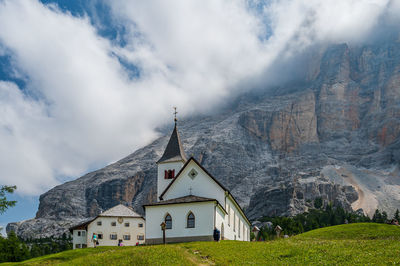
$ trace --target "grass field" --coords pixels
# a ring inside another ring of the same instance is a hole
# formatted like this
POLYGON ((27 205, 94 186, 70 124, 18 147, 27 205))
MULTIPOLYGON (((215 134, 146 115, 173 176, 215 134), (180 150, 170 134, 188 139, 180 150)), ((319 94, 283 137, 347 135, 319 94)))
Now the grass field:
POLYGON ((400 264, 400 227, 382 224, 365 223, 363 224, 352 224, 335 226, 314 230, 288 239, 284 239, 267 242, 254 242, 222 241, 218 243, 212 242, 198 242, 151 246, 129 247, 104 247, 88 249, 73 250, 29 260, 18 264, 29 265, 50 265, 54 264, 67 265, 203 265, 209 264, 222 265, 241 265, 245 264, 260 265, 264 264, 273 265, 326 264, 347 265, 358 265, 373 264, 377 265, 400 264))

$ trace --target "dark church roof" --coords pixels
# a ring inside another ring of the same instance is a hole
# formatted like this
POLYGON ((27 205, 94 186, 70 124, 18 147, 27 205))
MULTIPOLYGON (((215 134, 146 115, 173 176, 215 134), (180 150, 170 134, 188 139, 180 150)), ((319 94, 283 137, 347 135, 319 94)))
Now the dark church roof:
POLYGON ((183 160, 184 162, 186 161, 186 157, 180 138, 177 128, 176 123, 175 126, 169 141, 163 155, 157 163, 167 162, 178 161, 183 160))
POLYGON ((163 201, 156 202, 151 204, 143 205, 145 206, 149 206, 166 205, 170 204, 189 203, 199 202, 218 201, 215 199, 209 198, 196 196, 192 195, 188 195, 188 196, 181 197, 163 201))
POLYGON ((72 234, 73 230, 87 230, 87 228, 88 224, 89 224, 97 218, 96 216, 95 218, 91 218, 81 223, 69 228, 69 230, 72 234))

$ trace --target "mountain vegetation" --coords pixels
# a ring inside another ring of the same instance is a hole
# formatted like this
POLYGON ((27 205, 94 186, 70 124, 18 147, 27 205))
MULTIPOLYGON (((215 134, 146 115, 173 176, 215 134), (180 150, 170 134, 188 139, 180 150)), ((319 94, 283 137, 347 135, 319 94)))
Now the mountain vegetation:
POLYGON ((260 221, 259 226, 260 231, 256 237, 253 233, 252 235, 252 239, 257 237, 257 241, 271 240, 277 238, 275 228, 278 224, 282 229, 281 234, 292 236, 316 229, 330 226, 354 223, 366 223, 370 222, 375 223, 389 223, 392 221, 399 221, 399 210, 397 209, 393 217, 390 219, 385 211, 380 211, 377 209, 372 219, 362 213, 353 212, 349 212, 340 207, 335 207, 331 204, 329 204, 324 208, 319 204, 320 200, 316 199, 313 206, 319 207, 292 217, 263 217, 260 221))
POLYGON ((396 264, 400 263, 398 252, 400 248, 400 227, 386 224, 366 223, 358 223, 334 226, 313 230, 297 236, 274 241, 258 242, 227 241, 213 242, 198 242, 149 246, 127 247, 103 247, 72 250, 36 258, 18 264, 22 265, 164 265, 241 265, 245 264, 258 265, 303 265, 326 264, 345 265, 388 264, 396 264))
POLYGON ((0 235, 0 262, 18 262, 32 258, 60 252, 67 250, 72 249, 72 238, 65 234, 60 238, 27 239, 25 240, 19 239, 13 231, 9 231, 7 238, 1 237, 0 235))

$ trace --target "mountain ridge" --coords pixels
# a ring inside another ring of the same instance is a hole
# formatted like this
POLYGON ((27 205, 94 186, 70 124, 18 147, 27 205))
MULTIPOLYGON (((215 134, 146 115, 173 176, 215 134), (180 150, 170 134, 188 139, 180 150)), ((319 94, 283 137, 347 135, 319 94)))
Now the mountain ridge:
MULTIPOLYGON (((209 116, 200 116, 180 122, 179 131, 187 155, 193 155, 212 174, 232 192, 249 217, 254 219, 263 215, 294 215, 313 207, 312 202, 317 197, 323 198, 325 204, 332 202, 349 210, 361 209, 369 214, 379 207, 391 213, 400 206, 400 179, 398 167, 400 160, 400 43, 392 42, 391 44, 350 47, 345 44, 333 45, 320 52, 309 62, 305 62, 306 76, 297 86, 261 91, 253 97, 240 96, 235 104, 220 113, 209 116)), ((168 140, 168 134, 112 164, 56 187, 41 195, 39 208, 35 218, 24 222, 8 224, 7 230, 14 230, 22 237, 33 237, 62 234, 67 227, 120 203, 132 205, 137 212, 143 213, 142 204, 155 200, 156 184, 156 162, 162 155, 168 140)))

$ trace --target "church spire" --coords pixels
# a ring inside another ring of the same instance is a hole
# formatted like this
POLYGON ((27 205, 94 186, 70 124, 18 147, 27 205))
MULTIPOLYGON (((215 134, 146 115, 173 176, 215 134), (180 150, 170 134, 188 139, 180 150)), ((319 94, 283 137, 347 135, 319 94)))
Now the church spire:
POLYGON ((173 107, 174 109, 174 122, 176 127, 177 121, 177 113, 179 112, 176 111, 177 107, 173 107))
POLYGON ((180 138, 180 136, 177 129, 177 120, 176 116, 177 114, 176 107, 174 107, 174 123, 175 121, 174 129, 172 133, 169 141, 163 155, 157 163, 169 162, 176 161, 187 161, 186 156, 180 138))

